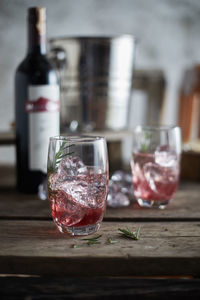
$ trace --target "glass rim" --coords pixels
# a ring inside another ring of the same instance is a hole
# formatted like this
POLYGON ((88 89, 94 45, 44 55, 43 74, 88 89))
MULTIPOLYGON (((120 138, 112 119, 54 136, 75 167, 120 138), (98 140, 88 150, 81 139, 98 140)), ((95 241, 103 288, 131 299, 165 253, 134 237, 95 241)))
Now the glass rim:
POLYGON ((169 131, 177 129, 180 130, 180 127, 177 125, 137 125, 134 129, 133 127, 133 132, 150 131, 154 132, 158 131, 156 132, 163 131, 169 131))
POLYGON ((90 143, 102 140, 105 140, 105 137, 103 136, 88 135, 82 134, 84 135, 79 134, 81 135, 59 135, 50 137, 49 139, 51 142, 54 141, 62 141, 69 142, 86 143, 84 142, 90 143))

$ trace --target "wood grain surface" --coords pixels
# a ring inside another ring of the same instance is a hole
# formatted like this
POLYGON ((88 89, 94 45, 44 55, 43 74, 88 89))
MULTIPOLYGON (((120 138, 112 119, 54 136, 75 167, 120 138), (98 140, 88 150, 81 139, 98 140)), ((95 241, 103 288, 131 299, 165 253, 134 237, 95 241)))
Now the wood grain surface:
POLYGON ((0 290, 1 299, 112 299, 189 299, 200 299, 200 286, 199 282, 200 272, 200 184, 196 182, 181 182, 174 199, 165 210, 140 208, 135 201, 129 207, 116 209, 108 207, 100 230, 92 236, 101 235, 99 244, 89 246, 81 237, 72 238, 59 232, 52 220, 48 200, 44 201, 40 200, 37 195, 28 195, 17 193, 15 186, 15 173, 13 167, 4 166, 0 168, 0 290), (117 229, 128 227, 135 231, 141 226, 140 240, 131 240, 123 237, 117 229), (109 237, 118 242, 114 244, 109 244, 109 237), (74 248, 75 244, 79 248, 74 248))
POLYGON ((141 225, 141 235, 139 240, 133 240, 125 238, 119 233, 118 228, 124 228, 124 223, 109 222, 103 222, 101 228, 98 233, 102 235, 100 239, 100 244, 88 246, 86 242, 81 238, 72 238, 67 235, 59 233, 53 222, 49 221, 16 221, 0 220, 0 238, 1 242, 0 253, 0 260, 1 272, 8 273, 19 273, 19 269, 22 274, 43 274, 76 276, 77 274, 89 276, 115 276, 164 275, 185 275, 200 276, 200 222, 185 223, 158 223, 141 223, 127 222, 126 225, 134 231, 141 225), (109 244, 108 237, 118 241, 116 244, 109 244), (73 249, 74 244, 82 247, 73 249))
POLYGON ((166 279, 158 278, 122 278, 104 278, 100 277, 90 278, 80 277, 76 278, 60 277, 39 277, 8 277, 0 278, 0 291, 1 299, 54 299, 58 300, 69 299, 82 299, 86 300, 91 299, 109 300, 112 299, 116 300, 123 299, 134 299, 139 300, 147 299, 178 300, 176 299, 186 300, 190 299, 195 300, 200 300, 200 279, 191 280, 185 278, 180 279, 170 278, 166 279))

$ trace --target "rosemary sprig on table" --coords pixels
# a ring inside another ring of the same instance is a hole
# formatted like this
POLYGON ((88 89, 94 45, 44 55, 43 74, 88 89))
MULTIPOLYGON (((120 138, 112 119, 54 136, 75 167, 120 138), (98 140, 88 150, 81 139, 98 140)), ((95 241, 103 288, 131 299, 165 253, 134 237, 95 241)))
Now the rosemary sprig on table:
POLYGON ((100 241, 99 240, 102 235, 99 235, 95 237, 82 239, 82 241, 87 241, 87 243, 83 244, 75 244, 71 247, 75 248, 79 248, 85 246, 83 245, 87 245, 100 244, 100 241))
POLYGON ((137 230, 137 232, 132 232, 129 227, 124 228, 126 229, 122 228, 118 228, 118 229, 122 235, 128 238, 136 240, 139 240, 140 236, 140 232, 141 228, 140 226, 137 230))
MULTIPOLYGON (((138 227, 137 231, 135 232, 131 231, 129 227, 125 227, 127 228, 118 228, 118 229, 122 235, 123 236, 127 238, 129 238, 135 240, 139 240, 140 236, 140 231, 141 227, 138 227)), ((73 243, 72 248, 80 248, 86 245, 100 244, 101 242, 99 240, 102 235, 99 235, 95 237, 82 239, 82 241, 87 241, 86 243, 78 244, 74 244, 73 243)), ((107 243, 111 244, 115 244, 119 242, 118 240, 115 240, 108 236, 107 243)))
POLYGON ((83 240, 87 241, 88 246, 89 245, 96 244, 100 244, 99 239, 102 235, 98 235, 98 236, 90 238, 82 239, 83 240))

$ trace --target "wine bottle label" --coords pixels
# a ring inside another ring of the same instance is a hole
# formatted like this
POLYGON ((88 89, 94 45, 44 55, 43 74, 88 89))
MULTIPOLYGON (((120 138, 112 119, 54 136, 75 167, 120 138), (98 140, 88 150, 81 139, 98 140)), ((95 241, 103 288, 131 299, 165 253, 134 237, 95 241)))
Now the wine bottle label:
POLYGON ((36 86, 29 86, 28 91, 28 101, 26 102, 25 109, 28 114, 29 136, 29 169, 35 171, 41 171, 45 173, 47 172, 47 161, 49 138, 53 136, 59 135, 60 131, 60 116, 59 85, 38 85, 36 86))

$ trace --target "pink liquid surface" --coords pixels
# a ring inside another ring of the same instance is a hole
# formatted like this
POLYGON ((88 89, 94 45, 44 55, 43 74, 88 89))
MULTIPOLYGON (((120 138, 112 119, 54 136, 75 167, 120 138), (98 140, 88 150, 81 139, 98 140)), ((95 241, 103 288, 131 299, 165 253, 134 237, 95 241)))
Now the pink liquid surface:
POLYGON ((153 201, 167 200, 171 199, 176 191, 178 186, 179 176, 179 159, 177 156, 165 153, 164 153, 166 161, 162 160, 162 156, 156 158, 154 154, 144 153, 138 153, 132 155, 131 165, 133 180, 134 191, 135 197, 145 200, 155 200, 153 201))

